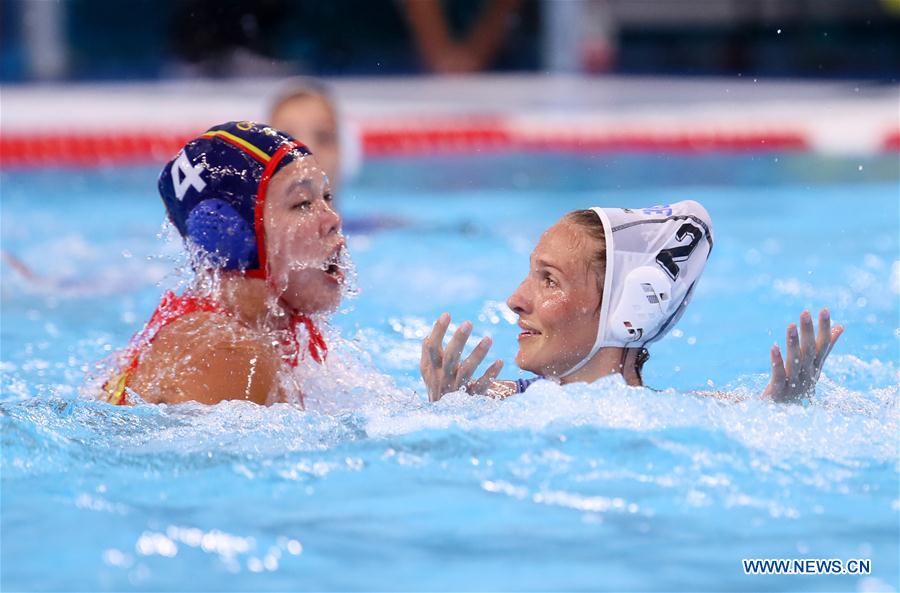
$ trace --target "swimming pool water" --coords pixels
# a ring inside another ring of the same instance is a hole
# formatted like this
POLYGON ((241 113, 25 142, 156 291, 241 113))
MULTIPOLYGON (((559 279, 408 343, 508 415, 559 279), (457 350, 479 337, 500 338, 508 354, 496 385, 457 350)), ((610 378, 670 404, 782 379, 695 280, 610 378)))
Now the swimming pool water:
POLYGON ((361 294, 332 319, 329 368, 309 381, 310 410, 239 403, 115 408, 80 395, 88 366, 126 343, 156 305, 163 287, 178 287, 185 277, 172 271, 179 245, 160 232, 163 211, 155 192, 155 168, 2 173, 2 248, 27 264, 38 277, 27 279, 5 262, 2 268, 2 458, 0 587, 4 590, 896 590, 898 586, 898 370, 900 271, 900 202, 895 158, 819 159, 798 155, 681 157, 642 155, 614 157, 526 154, 376 161, 338 199, 347 219, 394 216, 408 223, 399 229, 349 236, 361 294), (570 209, 592 206, 642 206, 692 198, 704 203, 715 223, 716 245, 693 302, 675 331, 654 347, 644 377, 653 390, 628 388, 615 379, 563 388, 542 383, 504 402, 454 393, 435 405, 424 402, 417 371, 420 338, 441 311, 475 322, 475 335, 492 334, 507 377, 515 378, 515 326, 503 303, 525 273, 529 253, 541 231, 570 209), (765 387, 768 348, 803 309, 823 307, 848 328, 828 362, 816 399, 809 406, 776 406, 753 398, 730 403, 691 393, 712 388, 745 397, 765 387), (741 558, 871 558, 872 575, 746 576, 741 558))

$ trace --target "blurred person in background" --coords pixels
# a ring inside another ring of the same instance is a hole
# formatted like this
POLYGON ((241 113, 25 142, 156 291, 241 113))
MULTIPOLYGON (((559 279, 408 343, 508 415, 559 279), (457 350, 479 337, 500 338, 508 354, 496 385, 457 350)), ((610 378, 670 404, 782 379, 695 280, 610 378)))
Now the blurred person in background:
MULTIPOLYGON (((267 112, 268 121, 274 128, 284 131, 296 138, 308 139, 307 144, 316 156, 317 163, 328 177, 333 194, 339 199, 343 182, 352 178, 358 170, 360 163, 360 142, 356 132, 342 115, 336 98, 326 83, 311 77, 296 77, 284 81, 271 97, 267 112)), ((403 219, 390 216, 369 216, 362 218, 348 218, 344 224, 344 230, 353 233, 365 233, 401 227, 407 224, 403 219)))
POLYGON ((358 160, 358 149, 354 150, 357 139, 352 136, 345 119, 340 116, 338 105, 331 90, 325 83, 310 77, 296 77, 284 81, 276 91, 269 103, 266 121, 278 130, 282 130, 296 138, 303 138, 315 155, 319 165, 328 176, 334 193, 338 192, 345 167, 350 167, 351 175, 356 168, 356 163, 348 163, 349 159, 358 160))
POLYGON ((485 0, 476 20, 470 24, 460 40, 455 37, 447 13, 453 3, 436 0, 404 0, 401 5, 412 30, 414 40, 421 60, 430 71, 440 74, 460 74, 478 72, 488 69, 492 65, 504 42, 509 30, 514 24, 521 0, 485 0))

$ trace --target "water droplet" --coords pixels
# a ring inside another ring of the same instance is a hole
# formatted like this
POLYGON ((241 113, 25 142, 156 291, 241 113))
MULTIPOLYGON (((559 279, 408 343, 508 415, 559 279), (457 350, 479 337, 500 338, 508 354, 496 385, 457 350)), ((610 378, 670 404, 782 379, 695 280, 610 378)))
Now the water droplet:
POLYGON ((302 545, 298 540, 292 539, 287 542, 287 550, 290 554, 295 555, 299 555, 302 551, 302 545))
POLYGON ((247 562, 247 568, 252 572, 262 572, 263 568, 264 568, 262 563, 259 559, 255 557, 250 557, 247 562))
POLYGON ((780 35, 782 33, 782 29, 778 28, 776 33, 780 35))

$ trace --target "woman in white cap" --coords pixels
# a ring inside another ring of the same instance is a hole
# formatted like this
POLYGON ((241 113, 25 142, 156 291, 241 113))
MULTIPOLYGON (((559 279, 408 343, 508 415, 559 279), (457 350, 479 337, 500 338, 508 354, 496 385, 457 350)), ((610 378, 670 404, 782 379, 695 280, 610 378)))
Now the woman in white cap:
MULTIPOLYGON (((530 272, 506 303, 519 316, 519 350, 515 358, 518 367, 559 383, 591 382, 609 374, 621 373, 629 385, 642 385, 641 368, 647 357, 647 345, 663 337, 675 324, 685 310, 713 246, 712 223, 706 210, 697 202, 685 201, 643 209, 599 208, 570 212, 544 233, 531 256, 530 272)), ((496 360, 478 380, 471 378, 490 348, 491 339, 486 336, 463 362, 460 354, 472 330, 471 322, 463 322, 444 348, 442 342, 451 318, 444 312, 422 345, 421 372, 433 402, 445 394, 465 388, 468 392, 504 396, 523 391, 535 380, 496 381, 503 362, 496 360)), ((799 333, 796 324, 788 327, 786 365, 777 346, 771 350, 772 379, 764 394, 776 401, 793 401, 812 393, 826 357, 844 329, 840 325, 831 328, 828 310, 820 311, 818 338, 808 311, 801 315, 799 333)))

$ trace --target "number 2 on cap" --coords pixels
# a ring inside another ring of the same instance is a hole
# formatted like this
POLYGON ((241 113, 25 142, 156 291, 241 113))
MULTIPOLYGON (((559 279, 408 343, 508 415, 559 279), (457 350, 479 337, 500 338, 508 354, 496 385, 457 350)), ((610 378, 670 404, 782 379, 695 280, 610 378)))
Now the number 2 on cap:
POLYGON ((689 223, 685 223, 677 231, 675 237, 676 241, 681 241, 688 235, 692 236, 689 244, 661 250, 656 257, 657 262, 673 280, 676 280, 681 268, 675 263, 687 260, 699 242, 703 235, 702 231, 697 227, 689 223))

